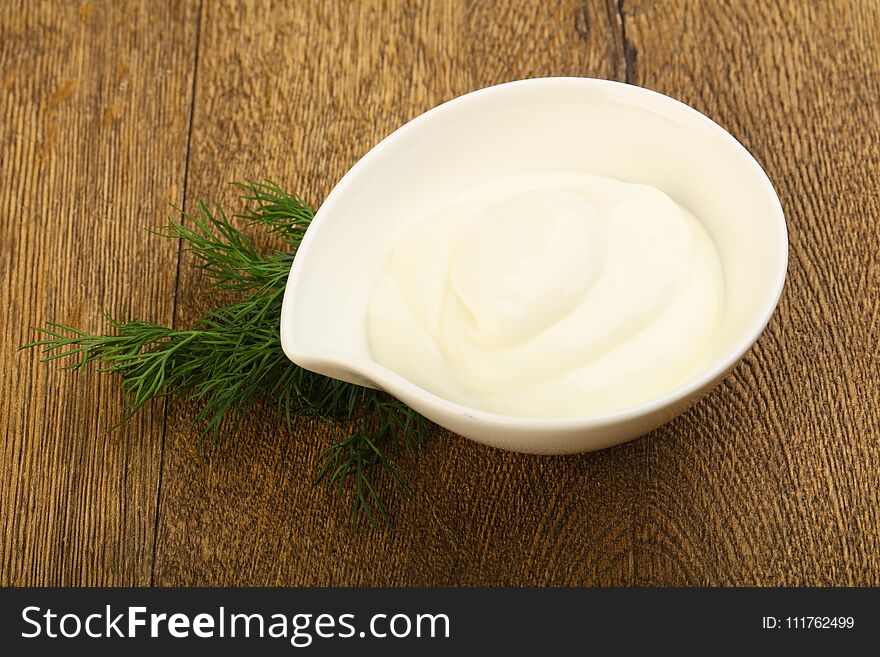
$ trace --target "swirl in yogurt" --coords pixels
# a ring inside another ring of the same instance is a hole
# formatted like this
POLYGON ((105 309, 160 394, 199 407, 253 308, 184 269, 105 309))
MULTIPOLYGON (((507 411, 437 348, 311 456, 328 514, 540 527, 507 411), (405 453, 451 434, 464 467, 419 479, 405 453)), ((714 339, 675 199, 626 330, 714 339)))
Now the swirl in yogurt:
POLYGON ((410 225, 398 240, 372 293, 367 315, 369 345, 374 359, 417 385, 447 399, 481 410, 521 417, 569 417, 607 413, 644 402, 678 386, 701 364, 716 330, 722 309, 723 279, 718 253, 706 230, 692 214, 656 188, 588 174, 544 173, 503 178, 479 186, 410 225))

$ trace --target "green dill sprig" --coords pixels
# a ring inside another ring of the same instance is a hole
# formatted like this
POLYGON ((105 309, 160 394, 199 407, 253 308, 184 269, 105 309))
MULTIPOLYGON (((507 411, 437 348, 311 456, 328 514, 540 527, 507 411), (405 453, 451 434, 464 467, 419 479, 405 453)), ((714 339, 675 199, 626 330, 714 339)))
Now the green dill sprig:
POLYGON ((353 422, 355 427, 348 436, 324 449, 316 482, 326 481, 338 495, 352 497, 352 521, 391 522, 390 514, 376 487, 376 476, 383 470, 408 493, 410 489, 395 458, 403 451, 420 447, 425 438, 427 421, 406 405, 380 392, 332 379, 303 369, 290 362, 282 351, 278 329, 285 283, 297 248, 314 214, 301 198, 285 193, 275 183, 238 183, 249 210, 237 216, 282 238, 290 250, 265 255, 258 251, 244 233, 230 223, 222 209, 212 210, 199 201, 196 214, 179 213, 184 221, 163 226, 155 234, 181 240, 216 287, 244 294, 240 301, 217 308, 198 319, 190 329, 180 330, 142 321, 105 315, 114 332, 95 335, 53 321, 36 330, 45 337, 21 347, 42 349, 44 361, 71 359, 64 369, 81 370, 90 365, 119 376, 128 395, 124 416, 116 426, 123 424, 153 399, 172 396, 198 400, 201 406, 195 418, 201 429, 199 441, 233 433, 250 410, 263 402, 275 406, 289 426, 295 416, 314 416, 330 422, 353 422))

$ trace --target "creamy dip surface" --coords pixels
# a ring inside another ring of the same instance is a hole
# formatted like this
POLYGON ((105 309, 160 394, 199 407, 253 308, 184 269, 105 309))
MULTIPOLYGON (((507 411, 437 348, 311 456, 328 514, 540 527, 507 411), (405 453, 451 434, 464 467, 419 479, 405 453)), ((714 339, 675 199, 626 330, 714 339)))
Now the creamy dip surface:
POLYGON ((417 385, 444 398, 474 408, 507 415, 539 418, 585 416, 615 411, 647 401, 673 389, 701 366, 719 321, 724 294, 720 260, 708 233, 693 215, 656 188, 581 173, 542 173, 507 177, 475 187, 410 226, 398 240, 371 296, 367 317, 369 343, 373 359, 417 385))

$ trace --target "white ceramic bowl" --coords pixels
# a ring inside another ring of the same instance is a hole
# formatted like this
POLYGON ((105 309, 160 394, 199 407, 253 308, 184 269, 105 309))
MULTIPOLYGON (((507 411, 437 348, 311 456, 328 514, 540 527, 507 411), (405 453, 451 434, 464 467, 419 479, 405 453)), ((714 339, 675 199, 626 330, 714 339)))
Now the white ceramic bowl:
POLYGON ((545 78, 513 82, 476 91, 439 106, 414 119, 379 143, 343 177, 318 211, 298 251, 286 289, 281 322, 281 338, 285 353, 296 364, 327 376, 385 390, 435 422, 459 434, 496 447, 531 453, 567 453, 600 449, 637 437, 663 424, 700 399, 732 369, 759 336, 775 308, 783 286, 787 264, 787 233, 781 205, 766 174, 746 149, 721 127, 690 107, 656 92, 616 82, 582 78, 545 78), (495 177, 534 171, 583 171, 653 185, 693 212, 712 236, 722 261, 725 284, 722 318, 709 365, 660 397, 613 413, 565 419, 534 419, 499 415, 465 407, 424 390, 371 359, 366 330, 366 310, 373 286, 401 232, 431 209, 465 189, 495 177))

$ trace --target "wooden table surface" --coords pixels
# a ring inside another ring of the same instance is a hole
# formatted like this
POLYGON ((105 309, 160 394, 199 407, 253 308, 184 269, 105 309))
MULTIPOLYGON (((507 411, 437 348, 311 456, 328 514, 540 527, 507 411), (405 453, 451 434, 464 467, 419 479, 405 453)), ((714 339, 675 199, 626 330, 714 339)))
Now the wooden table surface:
POLYGON ((0 363, 0 585, 305 585, 880 584, 880 5, 876 2, 749 1, 371 2, 33 2, 0 2, 0 363), (268 413, 249 422, 238 436, 209 451, 196 450, 192 403, 154 403, 122 430, 106 433, 122 412, 123 396, 112 378, 65 373, 16 348, 33 337, 29 327, 51 319, 101 331, 101 308, 182 327, 212 302, 179 245, 144 231, 170 219, 169 203, 191 208, 198 198, 235 205, 226 181, 269 177, 317 206, 343 173, 379 139, 420 112, 463 93, 514 78, 549 76, 596 76, 646 86, 686 102, 728 128, 764 165, 786 209, 791 246, 788 280, 778 311, 752 352, 712 394, 674 422, 635 442, 602 452, 571 457, 536 457, 500 452, 438 430, 422 453, 406 460, 416 495, 407 500, 384 481, 398 528, 350 527, 346 508, 325 488, 311 486, 320 451, 332 440, 332 431, 316 421, 298 421, 292 433, 268 413))

